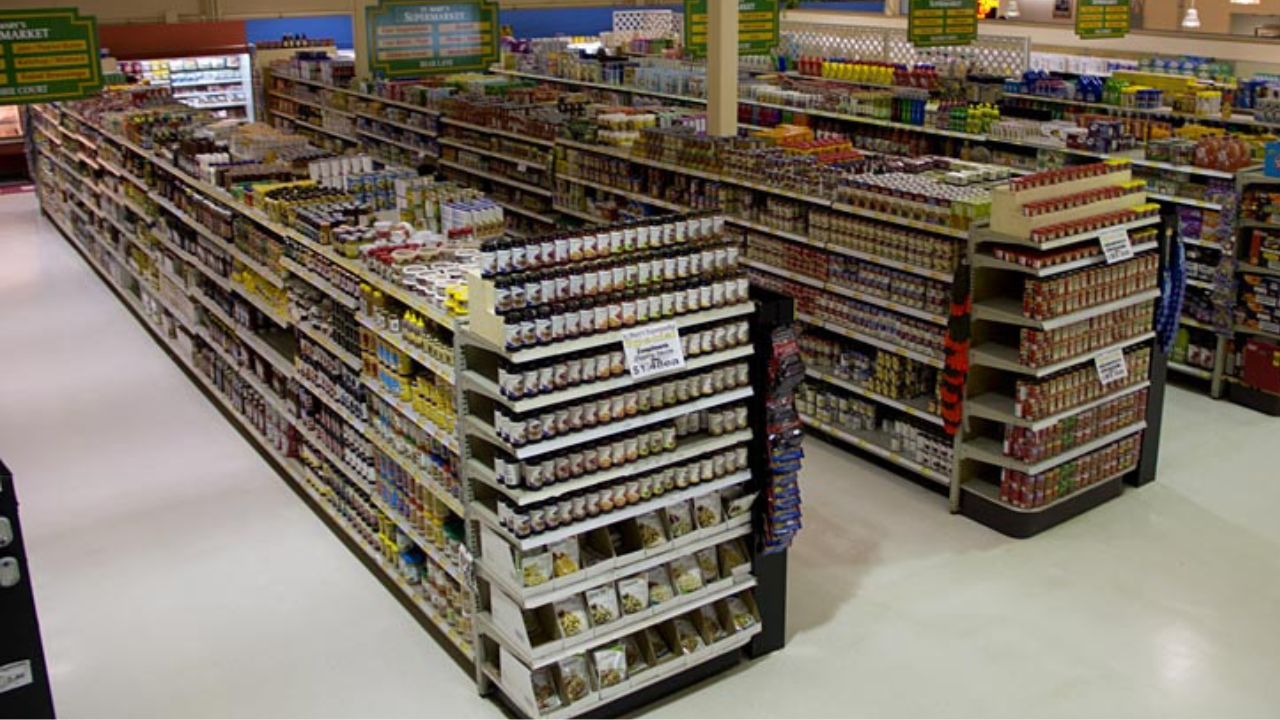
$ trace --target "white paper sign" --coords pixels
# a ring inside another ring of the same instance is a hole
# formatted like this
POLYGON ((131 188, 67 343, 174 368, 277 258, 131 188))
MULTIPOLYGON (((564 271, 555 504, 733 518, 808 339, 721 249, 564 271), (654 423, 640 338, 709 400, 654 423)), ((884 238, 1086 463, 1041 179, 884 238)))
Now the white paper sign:
POLYGON ((1095 365, 1100 382, 1104 385, 1109 385, 1128 378, 1128 369, 1123 351, 1119 349, 1114 349, 1095 357, 1095 365))
POLYGON ((685 367, 685 360, 677 326, 674 320, 621 331, 626 365, 632 377, 638 379, 679 369, 685 367))
POLYGON ((6 692, 30 685, 35 681, 31 663, 29 659, 0 666, 0 693, 6 692))
POLYGON ((1127 230, 1122 228, 1104 231, 1099 237, 1102 249, 1108 264, 1128 260, 1134 257, 1133 247, 1127 230))

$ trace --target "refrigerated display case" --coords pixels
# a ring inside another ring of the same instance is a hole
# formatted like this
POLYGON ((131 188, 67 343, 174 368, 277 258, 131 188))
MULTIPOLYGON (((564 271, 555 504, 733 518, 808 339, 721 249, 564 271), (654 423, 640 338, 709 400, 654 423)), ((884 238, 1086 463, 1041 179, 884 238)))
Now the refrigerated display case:
POLYGON ((206 109, 228 117, 253 117, 253 90, 251 64, 249 54, 238 54, 195 57, 120 61, 120 69, 133 80, 171 88, 175 99, 197 108, 206 109))

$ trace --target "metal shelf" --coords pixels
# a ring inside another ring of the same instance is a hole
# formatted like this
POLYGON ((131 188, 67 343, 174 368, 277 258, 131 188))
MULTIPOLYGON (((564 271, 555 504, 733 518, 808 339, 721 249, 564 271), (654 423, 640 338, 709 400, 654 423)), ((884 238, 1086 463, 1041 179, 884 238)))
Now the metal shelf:
POLYGON ((602 191, 638 202, 677 212, 684 212, 690 210, 687 207, 655 198, 650 196, 607 185, 562 173, 556 175, 556 179, 602 191))
POLYGON ((1280 268, 1272 268, 1259 266, 1241 262, 1238 266, 1237 270, 1241 273, 1248 273, 1276 277, 1280 277, 1280 268))
POLYGON ((470 436, 482 439, 519 460, 524 460, 596 440, 624 433, 672 419, 678 414, 687 414, 748 398, 753 395, 752 387, 743 387, 718 393, 689 402, 679 403, 662 409, 566 434, 549 439, 516 447, 501 439, 492 425, 473 417, 468 420, 466 431, 470 436))
POLYGON ((345 406, 335 397, 299 372, 296 378, 297 382, 320 401, 327 406, 345 422, 362 434, 366 434, 368 426, 366 421, 360 418, 351 410, 345 406))
POLYGON ((1193 377, 1203 380, 1211 380, 1213 375, 1211 370, 1204 369, 1172 361, 1168 361, 1168 368, 1176 373, 1193 377))
POLYGON ((801 414, 800 419, 805 425, 815 428, 832 437, 841 440, 921 476, 946 486, 950 486, 950 477, 903 456, 899 453, 888 449, 885 434, 877 431, 866 431, 855 434, 824 422, 806 414, 801 414))
POLYGON ((1161 217, 1148 217, 1125 223, 1040 243, 1021 237, 997 233, 985 227, 976 231, 975 237, 978 242, 987 242, 1026 247, 1041 250, 1052 250, 1089 241, 1097 241, 1102 234, 1122 230, 1130 231, 1162 223, 1161 217))
POLYGON ((1016 402, 1013 396, 992 392, 966 400, 965 412, 968 417, 976 417, 1035 430, 1043 430, 1087 410, 1100 406, 1150 387, 1152 382, 1146 380, 1120 387, 1091 401, 1046 417, 1034 420, 1020 418, 1015 415, 1016 402))
POLYGON ((229 283, 234 291, 277 325, 283 328, 288 328, 292 326, 292 321, 287 312, 269 304, 265 299, 249 291, 249 289, 241 283, 233 281, 229 283))
POLYGON ((465 518, 466 514, 460 500, 449 492, 447 488, 431 477, 423 472, 419 466, 407 458, 395 448, 393 442, 380 434, 377 422, 371 424, 371 430, 366 436, 375 447, 412 476, 416 482, 428 488, 431 493, 454 514, 461 518, 465 518))
MULTIPOLYGON (((622 331, 610 331, 558 342, 536 348, 517 350, 506 350, 471 332, 465 332, 464 336, 470 344, 483 348, 505 359, 518 364, 541 360, 617 343, 621 343, 622 331)), ((676 316, 674 321, 679 329, 702 325, 735 318, 753 313, 755 306, 751 303, 740 304, 676 316)))
POLYGON ((399 147, 406 150, 422 154, 432 154, 432 148, 415 146, 383 135, 359 128, 355 129, 356 134, 362 136, 399 147))
POLYGON ((859 292, 830 281, 825 282, 807 275, 790 271, 759 261, 743 258, 742 265, 783 277, 819 290, 849 298, 938 325, 947 326, 948 318, 944 315, 936 314, 890 301, 879 297, 859 292))
POLYGON ((455 372, 452 366, 426 354, 421 350, 404 341, 402 337, 383 328, 379 328, 372 320, 362 314, 357 314, 357 319, 360 324, 380 338, 424 367, 451 384, 455 383, 455 372))
POLYGON ((1076 365, 1092 361, 1098 356, 1150 341, 1155 338, 1155 332, 1147 332, 1080 355, 1047 365, 1035 367, 1023 364, 1020 359, 1020 353, 1017 347, 991 342, 976 346, 971 351, 971 364, 1041 378, 1049 376, 1076 365))
POLYGON ((321 331, 301 322, 295 325, 296 329, 309 339, 352 369, 358 372, 364 367, 361 358, 342 347, 330 337, 321 331))
POLYGON ((496 128, 469 123, 442 115, 441 122, 445 124, 468 129, 485 134, 497 135, 529 143, 552 147, 556 144, 556 140, 549 140, 496 128))
POLYGON ((399 398, 393 395, 373 379, 366 377, 362 379, 366 387, 386 403, 395 409, 403 416, 424 431, 443 446, 456 454, 460 450, 457 436, 439 427, 432 421, 425 417, 399 398))
MULTIPOLYGON (((753 476, 748 469, 710 481, 702 481, 685 488, 667 492, 648 501, 626 505, 623 509, 600 514, 594 517, 564 525, 552 530, 522 538, 518 537, 503 526, 494 512, 476 502, 471 505, 471 518, 480 521, 513 546, 524 552, 528 552, 654 511, 662 509, 715 491, 749 482, 753 476)), ((750 524, 750 515, 744 515, 732 520, 727 524, 750 524)))
POLYGON ((930 401, 927 397, 910 400, 903 400, 893 399, 875 392, 850 381, 838 377, 818 368, 806 366, 806 375, 810 378, 816 379, 852 392, 860 396, 903 412, 935 425, 941 426, 945 423, 942 418, 929 410, 930 401))
POLYGON ((367 119, 377 123, 395 127, 429 137, 438 137, 438 131, 393 120, 367 112, 358 111, 352 114, 367 119))
POLYGON ((533 193, 550 197, 554 194, 551 190, 492 173, 483 169, 475 168, 453 161, 441 159, 439 165, 508 185, 533 193))
POLYGON ((945 366, 945 360, 940 356, 929 355, 896 345, 890 341, 881 339, 865 333, 860 330, 817 318, 803 313, 796 313, 796 319, 803 324, 821 328, 850 339, 896 354, 907 357, 940 369, 945 366))
POLYGON ((349 309, 354 310, 359 309, 359 300, 340 290, 329 281, 297 262, 287 257, 282 257, 280 261, 282 266, 289 274, 297 276, 316 288, 321 290, 331 299, 349 309))
MULTIPOLYGON (((973 267, 1017 272, 1042 278, 1050 277, 1080 269, 1105 264, 1107 258, 1102 254, 1079 260, 1038 268, 1033 268, 1016 263, 997 259, 985 253, 978 252, 973 255, 973 267)), ((1156 242, 1138 244, 1133 246, 1133 253, 1137 255, 1157 249, 1160 245, 1156 242)))
POLYGON ((845 203, 834 203, 833 209, 856 216, 874 219, 891 224, 902 226, 956 238, 966 239, 970 236, 968 230, 955 228, 912 220, 889 214, 856 207, 845 203))
POLYGON ((469 460, 467 469, 469 477, 498 491, 522 507, 541 503, 617 480, 639 475, 693 458, 737 446, 751 439, 751 431, 743 430, 714 437, 703 435, 679 443, 674 451, 651 454, 648 458, 586 475, 569 481, 556 483, 534 490, 507 487, 500 482, 491 468, 475 460, 469 460))
POLYGON ((649 549, 638 551, 631 555, 643 555, 643 559, 622 564, 604 563, 531 587, 518 585, 499 570, 490 568, 483 557, 475 564, 482 577, 501 588, 506 595, 519 603, 523 609, 531 609, 562 600, 590 589, 627 577, 633 576, 681 557, 751 534, 750 523, 719 528, 716 533, 698 537, 694 542, 682 542, 688 535, 649 549))
POLYGON ((1152 289, 1123 298, 1044 320, 1035 320, 1027 317, 1023 312, 1022 299, 1005 297, 994 298, 974 303, 973 312, 973 319, 1044 330, 1054 330, 1159 298, 1161 292, 1157 289, 1152 289))
POLYGON ((632 615, 625 616, 606 625, 589 629, 577 636, 563 640, 550 641, 547 648, 534 648, 532 654, 523 647, 529 643, 515 640, 494 623, 489 613, 481 613, 477 619, 480 632, 497 641, 509 652, 527 666, 534 669, 548 665, 647 628, 675 618, 697 608, 756 587, 757 581, 753 575, 719 581, 692 593, 677 595, 671 600, 632 615))
MULTIPOLYGON (((585 383, 566 389, 517 400, 509 398, 502 393, 496 382, 474 371, 464 373, 464 386, 483 395, 520 414, 600 394, 633 387, 640 383, 636 383, 629 374, 607 380, 585 383)), ((674 377, 692 371, 752 356, 754 349, 750 344, 718 352, 688 358, 685 367, 676 370, 644 378, 646 382, 670 376, 674 377)))
POLYGON ((1224 208, 1222 204, 1209 201, 1201 200, 1179 196, 1148 192, 1148 198, 1154 200, 1179 204, 1206 209, 1220 211, 1224 208))
POLYGON ((471 145, 452 138, 441 138, 439 142, 443 146, 451 147, 472 153, 485 155, 519 165, 526 165, 533 166, 544 172, 550 172, 551 158, 547 157, 542 159, 524 158, 505 154, 493 149, 471 145))
POLYGON ((1028 463, 1004 455, 1001 441, 986 437, 974 438, 963 443, 961 453, 964 458, 1030 475, 1038 475, 1051 469, 1072 461, 1145 430, 1147 426, 1146 421, 1140 421, 1078 446, 1053 457, 1034 463, 1028 463))

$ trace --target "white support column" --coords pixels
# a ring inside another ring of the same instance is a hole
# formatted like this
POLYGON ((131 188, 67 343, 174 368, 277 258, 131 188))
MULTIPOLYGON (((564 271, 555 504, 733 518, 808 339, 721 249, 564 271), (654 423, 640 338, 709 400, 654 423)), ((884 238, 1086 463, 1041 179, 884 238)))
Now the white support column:
POLYGON ((738 37, 739 15, 738 0, 708 0, 709 19, 707 56, 708 108, 708 134, 718 136, 733 136, 737 134, 738 96, 738 37))

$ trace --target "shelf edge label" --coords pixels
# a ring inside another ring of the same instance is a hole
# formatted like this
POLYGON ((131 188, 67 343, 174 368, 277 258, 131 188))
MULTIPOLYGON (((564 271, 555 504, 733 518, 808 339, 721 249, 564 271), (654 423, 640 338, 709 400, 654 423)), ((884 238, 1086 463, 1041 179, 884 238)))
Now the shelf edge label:
POLYGON ((1099 239, 1107 264, 1112 264, 1134 258, 1134 253, 1128 230, 1123 228, 1116 228, 1101 233, 1099 239))
POLYGON ((1099 380, 1104 385, 1110 385, 1128 378, 1129 373, 1124 353, 1122 349, 1117 348, 1098 355, 1095 359, 1095 366, 1099 380))
POLYGON ((621 331, 625 362, 631 377, 637 380, 685 368, 686 364, 678 328, 674 320, 621 331))

